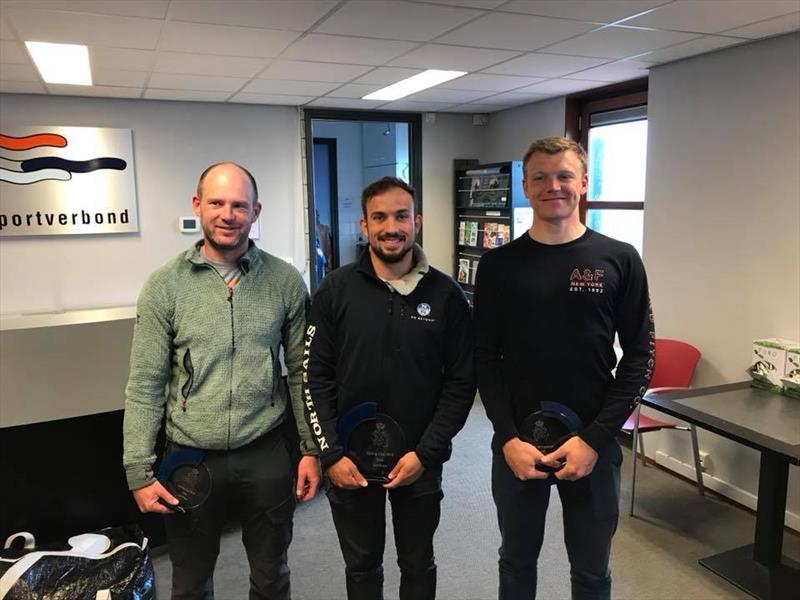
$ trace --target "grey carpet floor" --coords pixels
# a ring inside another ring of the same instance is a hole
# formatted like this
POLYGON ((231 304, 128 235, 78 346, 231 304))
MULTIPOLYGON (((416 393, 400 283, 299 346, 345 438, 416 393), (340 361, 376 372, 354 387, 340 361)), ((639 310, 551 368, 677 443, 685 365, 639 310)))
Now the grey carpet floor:
MULTIPOLYGON (((623 469, 620 523, 613 542, 611 564, 613 582, 612 597, 621 600, 704 600, 741 599, 750 597, 699 565, 698 558, 753 542, 755 515, 712 494, 700 498, 692 484, 654 467, 638 470, 636 516, 629 518, 627 509, 630 496, 630 452, 626 449, 623 469)), ((480 403, 475 403, 465 429, 455 438, 453 457, 445 467, 442 518, 435 541, 438 570, 438 600, 490 600, 497 597, 497 549, 500 543, 490 488, 490 452, 491 426, 480 403)), ((292 597, 296 600, 345 600, 344 569, 327 501, 323 494, 297 509, 289 560, 292 571, 292 597)), ((557 493, 552 493, 547 530, 539 564, 538 599, 566 600, 570 597, 567 558, 562 540, 561 509, 557 493)), ((248 598, 248 568, 238 529, 233 528, 224 534, 215 576, 216 600, 235 600, 248 598)), ((385 564, 385 599, 397 599, 399 579, 391 527, 387 528, 385 564)), ((154 559, 159 600, 169 599, 171 568, 167 554, 155 552, 154 559)), ((785 533, 784 555, 800 560, 800 537, 785 533)))

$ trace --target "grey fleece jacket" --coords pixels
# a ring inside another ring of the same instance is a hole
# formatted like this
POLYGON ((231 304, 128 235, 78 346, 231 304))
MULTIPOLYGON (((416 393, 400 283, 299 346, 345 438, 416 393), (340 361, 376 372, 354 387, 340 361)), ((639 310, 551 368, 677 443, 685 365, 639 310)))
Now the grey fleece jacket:
POLYGON ((241 260, 243 275, 231 293, 218 271, 204 261, 199 249, 202 241, 154 272, 145 284, 139 296, 125 402, 123 462, 130 490, 137 489, 154 481, 155 443, 160 424, 166 412, 166 437, 175 443, 209 450, 234 449, 251 442, 282 423, 287 402, 291 401, 304 455, 317 453, 303 415, 302 386, 303 345, 308 293, 299 273, 289 264, 256 248, 253 243, 241 260), (282 345, 288 373, 288 390, 281 373, 279 350, 282 345))

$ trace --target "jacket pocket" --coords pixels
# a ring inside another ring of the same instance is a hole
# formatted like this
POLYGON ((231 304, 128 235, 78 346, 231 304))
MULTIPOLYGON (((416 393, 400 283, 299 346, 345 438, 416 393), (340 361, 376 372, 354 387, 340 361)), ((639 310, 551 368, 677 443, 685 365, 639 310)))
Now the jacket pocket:
POLYGON ((183 367, 186 374, 186 379, 181 388, 181 407, 184 412, 186 411, 188 399, 191 393, 194 380, 194 370, 191 358, 190 349, 187 349, 182 360, 183 367))

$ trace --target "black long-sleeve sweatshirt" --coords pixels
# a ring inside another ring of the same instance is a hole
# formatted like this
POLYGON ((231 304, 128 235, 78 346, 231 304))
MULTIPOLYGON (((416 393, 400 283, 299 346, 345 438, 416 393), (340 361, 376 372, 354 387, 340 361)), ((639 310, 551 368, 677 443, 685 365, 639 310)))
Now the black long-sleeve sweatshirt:
POLYGON ((462 291, 452 279, 431 267, 407 296, 394 292, 376 276, 368 254, 365 250, 358 262, 341 267, 325 277, 314 297, 308 323, 304 368, 306 417, 320 451, 321 464, 327 469, 345 453, 336 431, 338 418, 357 405, 367 402, 377 402, 379 411, 394 418, 403 427, 409 451, 414 449, 427 471, 414 487, 438 486, 442 463, 449 459, 452 438, 464 425, 475 395, 473 355, 473 335, 467 302, 462 291))
POLYGON ((655 334, 645 271, 638 253, 633 247, 588 229, 579 239, 553 246, 536 242, 526 234, 503 247, 490 251, 481 259, 476 278, 474 317, 476 337, 476 369, 480 394, 495 430, 495 449, 518 434, 518 425, 544 401, 558 402, 572 408, 584 422, 580 437, 600 454, 614 437, 647 388, 654 366, 655 334), (613 347, 616 332, 624 354, 613 376, 616 359, 613 347))

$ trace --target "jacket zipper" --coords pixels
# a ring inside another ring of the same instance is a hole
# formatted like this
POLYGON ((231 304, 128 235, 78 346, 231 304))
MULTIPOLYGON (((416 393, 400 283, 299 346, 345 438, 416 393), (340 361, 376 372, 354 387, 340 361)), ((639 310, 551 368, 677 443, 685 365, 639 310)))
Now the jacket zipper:
POLYGON ((229 399, 228 418, 228 439, 227 446, 230 447, 231 433, 232 405, 233 383, 234 373, 233 375, 234 364, 235 342, 234 312, 233 299, 233 293, 234 291, 232 287, 227 287, 227 298, 230 308, 231 340, 230 369, 229 399))

